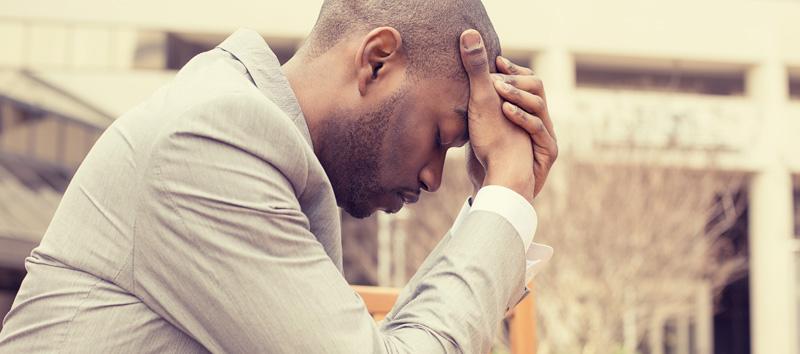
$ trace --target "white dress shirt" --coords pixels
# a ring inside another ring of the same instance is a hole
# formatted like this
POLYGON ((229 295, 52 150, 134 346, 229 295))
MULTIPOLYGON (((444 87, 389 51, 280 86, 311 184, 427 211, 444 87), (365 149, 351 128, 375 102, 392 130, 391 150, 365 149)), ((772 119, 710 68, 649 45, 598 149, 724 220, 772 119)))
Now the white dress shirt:
POLYGON ((490 185, 481 188, 470 205, 470 199, 466 201, 454 222, 451 229, 453 235, 467 214, 474 211, 486 211, 495 213, 506 219, 517 231, 519 235, 526 254, 526 268, 525 283, 528 284, 541 269, 544 264, 551 258, 554 251, 552 247, 532 242, 538 225, 538 217, 532 205, 521 195, 506 187, 495 185, 490 185))

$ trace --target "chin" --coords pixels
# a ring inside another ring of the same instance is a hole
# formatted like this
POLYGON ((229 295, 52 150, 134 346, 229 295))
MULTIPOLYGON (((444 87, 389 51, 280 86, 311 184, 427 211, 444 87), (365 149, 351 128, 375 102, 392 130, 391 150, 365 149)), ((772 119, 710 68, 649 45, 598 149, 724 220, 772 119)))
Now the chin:
POLYGON ((366 205, 358 205, 356 206, 350 205, 343 207, 343 210, 353 217, 359 219, 363 219, 369 217, 377 211, 377 209, 370 207, 366 205))

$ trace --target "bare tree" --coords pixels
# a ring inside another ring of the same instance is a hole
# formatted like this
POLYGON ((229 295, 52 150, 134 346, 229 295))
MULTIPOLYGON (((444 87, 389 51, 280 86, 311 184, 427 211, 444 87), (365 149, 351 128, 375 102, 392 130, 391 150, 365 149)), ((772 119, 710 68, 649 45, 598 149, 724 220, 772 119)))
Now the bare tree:
POLYGON ((341 211, 342 218, 341 219, 344 275, 350 284, 367 285, 377 285, 378 281, 377 271, 378 253, 378 249, 376 235, 378 225, 376 215, 365 219, 356 219, 345 212, 341 211))
POLYGON ((653 320, 664 314, 687 315, 692 313, 698 287, 708 284, 717 289, 721 288, 733 273, 744 268, 745 258, 733 252, 730 243, 723 235, 736 221, 742 212, 744 199, 739 195, 744 175, 709 170, 690 170, 644 164, 617 158, 615 164, 583 163, 565 156, 559 162, 555 185, 534 203, 541 217, 537 240, 552 246, 557 250, 547 269, 536 278, 540 353, 597 353, 634 352, 642 343, 653 320))
MULTIPOLYGON (((719 291, 733 274, 745 268, 746 260, 742 254, 736 254, 724 234, 740 217, 745 199, 740 193, 744 175, 715 169, 683 169, 649 164, 623 156, 613 158, 614 163, 580 161, 570 156, 562 156, 543 193, 534 203, 540 219, 536 240, 554 247, 556 252, 549 265, 535 280, 537 303, 537 323, 540 353, 597 353, 632 352, 642 345, 654 320, 658 321, 665 315, 693 314, 698 287, 706 286, 719 291)), ((408 277, 412 274, 447 230, 471 190, 460 155, 447 160, 442 190, 435 194, 426 194, 418 204, 409 207, 408 221, 391 224, 395 228, 402 228, 408 238, 404 261, 394 260, 395 266, 406 264, 408 277)), ((360 254, 365 263, 374 264, 373 252, 350 252, 346 254, 360 254)), ((374 268, 361 267, 368 278, 374 278, 374 268)), ((374 250, 374 242, 365 242, 374 250)))

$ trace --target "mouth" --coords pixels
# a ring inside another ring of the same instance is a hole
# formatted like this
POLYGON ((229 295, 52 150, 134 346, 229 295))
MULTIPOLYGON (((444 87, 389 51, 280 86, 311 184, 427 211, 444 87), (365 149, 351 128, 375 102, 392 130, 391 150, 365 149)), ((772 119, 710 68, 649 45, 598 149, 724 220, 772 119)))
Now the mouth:
POLYGON ((395 196, 394 201, 391 205, 385 208, 380 209, 384 211, 389 214, 393 214, 398 212, 402 209, 404 205, 416 203, 419 199, 419 192, 416 193, 412 192, 397 192, 393 195, 395 196))
POLYGON ((415 192, 399 192, 398 194, 400 197, 404 204, 411 204, 415 203, 419 200, 420 194, 419 190, 415 192))

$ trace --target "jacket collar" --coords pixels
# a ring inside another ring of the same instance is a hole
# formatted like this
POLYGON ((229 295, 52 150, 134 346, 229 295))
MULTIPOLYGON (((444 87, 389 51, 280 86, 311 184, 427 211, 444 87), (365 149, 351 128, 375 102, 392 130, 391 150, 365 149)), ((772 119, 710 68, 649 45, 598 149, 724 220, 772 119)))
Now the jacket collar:
POLYGON ((277 57, 261 36, 256 31, 249 29, 239 29, 220 44, 218 48, 227 51, 243 64, 255 85, 266 97, 278 105, 293 121, 304 138, 313 149, 313 145, 307 124, 296 97, 289 84, 288 80, 282 71, 277 57))

